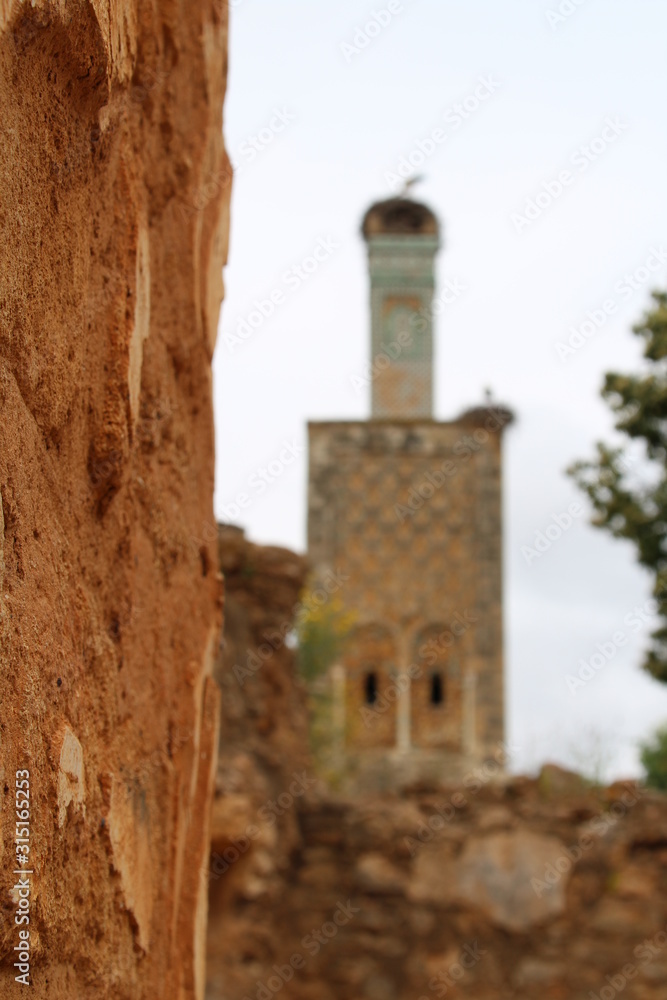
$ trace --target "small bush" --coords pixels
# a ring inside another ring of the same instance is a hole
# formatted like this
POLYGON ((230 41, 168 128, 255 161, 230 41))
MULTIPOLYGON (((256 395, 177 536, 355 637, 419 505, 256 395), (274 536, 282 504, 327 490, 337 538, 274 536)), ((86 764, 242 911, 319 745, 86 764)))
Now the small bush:
POLYGON ((651 742, 642 745, 640 758, 646 772, 646 784, 650 787, 665 791, 667 791, 667 726, 664 726, 656 733, 651 742))

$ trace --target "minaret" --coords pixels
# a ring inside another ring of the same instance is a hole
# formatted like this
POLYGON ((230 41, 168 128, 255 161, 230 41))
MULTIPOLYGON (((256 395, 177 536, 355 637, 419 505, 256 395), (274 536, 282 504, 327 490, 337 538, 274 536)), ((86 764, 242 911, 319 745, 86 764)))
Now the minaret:
POLYGON ((438 220, 428 207, 403 196, 374 204, 364 216, 362 230, 368 249, 371 295, 371 346, 372 398, 371 415, 373 419, 433 419, 433 319, 432 303, 435 284, 435 257, 440 245, 438 220))
POLYGON ((335 595, 355 623, 331 675, 334 708, 331 719, 344 788, 363 792, 408 787, 418 781, 459 784, 472 769, 495 754, 504 734, 502 607, 502 437, 513 416, 503 407, 486 405, 469 408, 457 419, 441 422, 433 418, 433 333, 435 261, 440 244, 440 227, 433 211, 403 195, 376 203, 365 214, 362 231, 368 247, 371 294, 371 359, 372 419, 309 423, 308 557, 319 581, 341 579, 335 595))

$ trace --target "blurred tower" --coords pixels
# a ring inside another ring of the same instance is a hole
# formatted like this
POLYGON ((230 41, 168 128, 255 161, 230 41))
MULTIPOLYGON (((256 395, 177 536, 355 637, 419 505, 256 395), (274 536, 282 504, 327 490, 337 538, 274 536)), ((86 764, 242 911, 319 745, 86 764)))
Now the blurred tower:
POLYGON ((397 787, 418 779, 456 781, 481 760, 498 754, 504 731, 502 608, 501 441, 513 414, 487 402, 446 423, 433 421, 433 309, 435 259, 440 243, 439 223, 430 209, 403 196, 372 205, 364 217, 362 231, 368 247, 371 293, 371 362, 367 377, 371 387, 371 420, 309 423, 309 558, 317 576, 341 581, 337 594, 357 622, 343 659, 333 672, 334 716, 349 783, 359 790, 397 787))
POLYGON ((436 218, 427 207, 404 198, 398 198, 371 206, 364 219, 362 231, 367 243, 371 292, 371 345, 372 361, 388 356, 392 363, 379 371, 372 383, 372 418, 431 418, 433 403, 433 338, 432 303, 435 284, 435 257, 439 247, 439 228, 436 218))

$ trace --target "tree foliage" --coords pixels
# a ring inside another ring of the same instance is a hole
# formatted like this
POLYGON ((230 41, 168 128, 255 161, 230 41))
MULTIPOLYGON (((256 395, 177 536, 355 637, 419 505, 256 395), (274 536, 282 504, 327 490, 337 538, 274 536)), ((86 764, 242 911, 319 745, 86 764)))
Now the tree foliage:
POLYGON ((643 342, 643 355, 647 363, 643 371, 636 374, 607 373, 601 395, 616 416, 616 428, 627 439, 622 446, 612 447, 603 443, 597 443, 597 458, 593 461, 576 463, 569 471, 581 488, 588 494, 595 511, 593 523, 617 537, 630 540, 635 546, 639 563, 651 573, 660 625, 652 635, 644 666, 655 678, 667 683, 667 292, 653 292, 653 306, 633 331, 643 342), (641 446, 642 460, 633 459, 636 444, 641 446))
POLYGON ((655 735, 651 742, 643 746, 641 750, 641 760, 646 772, 646 784, 650 787, 667 791, 667 727, 662 727, 655 735))
POLYGON ((322 600, 323 588, 311 587, 304 595, 300 612, 297 617, 298 661, 299 670, 304 679, 309 682, 324 674, 340 658, 355 620, 355 615, 346 609, 338 595, 328 595, 322 600))

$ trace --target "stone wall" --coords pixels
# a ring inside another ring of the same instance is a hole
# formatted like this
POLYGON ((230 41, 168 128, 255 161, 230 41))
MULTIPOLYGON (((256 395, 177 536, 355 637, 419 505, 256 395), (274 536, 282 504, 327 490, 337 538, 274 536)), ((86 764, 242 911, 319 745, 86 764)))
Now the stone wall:
POLYGON ((282 971, 299 954, 304 962, 284 992, 295 1000, 342 1000, 351 996, 373 1000, 421 1000, 447 996, 485 1000, 591 1000, 590 994, 609 1000, 609 980, 631 1000, 661 1000, 667 979, 667 801, 627 785, 596 793, 566 789, 564 794, 549 793, 550 768, 539 783, 516 778, 498 786, 470 775, 462 787, 361 802, 313 802, 301 815, 303 848, 295 863, 292 884, 275 919, 279 928, 291 913, 291 932, 245 994, 253 999, 263 997, 257 983, 267 983, 275 964, 282 971))
POLYGON ((218 766, 212 818, 211 858, 203 883, 209 885, 208 971, 207 1000, 243 995, 248 964, 273 926, 271 914, 285 890, 286 879, 291 874, 291 858, 301 841, 294 805, 316 784, 309 752, 305 690, 297 680, 291 638, 297 605, 306 577, 306 560, 282 548, 252 545, 239 529, 223 525, 219 532, 220 563, 225 575, 225 631, 214 671, 223 692, 218 766), (254 913, 263 914, 258 924, 254 913))
POLYGON ((215 758, 218 693, 211 677, 221 613, 216 551, 203 530, 212 521, 213 443, 210 366, 221 296, 230 173, 222 145, 221 116, 226 70, 227 4, 214 0, 189 0, 187 6, 154 0, 1 0, 0 5, 0 177, 2 234, 0 249, 0 655, 2 834, 0 857, 0 971, 2 996, 19 995, 15 946, 29 947, 32 998, 190 998, 202 996, 206 892, 197 876, 208 849, 208 808, 215 758), (17 883, 15 849, 15 772, 29 772, 30 840, 28 889, 17 883), (15 915, 26 906, 29 900, 29 924, 15 925, 15 915))
POLYGON ((667 980, 667 799, 625 783, 603 791, 589 791, 575 778, 548 767, 539 781, 517 778, 498 784, 487 780, 492 761, 482 771, 469 775, 460 787, 354 801, 323 797, 295 803, 300 841, 282 891, 268 914, 263 902, 247 900, 235 909, 235 922, 247 928, 243 952, 237 957, 234 987, 211 995, 211 1000, 268 1000, 279 995, 295 1000, 430 1000, 443 997, 477 1000, 611 1000, 620 994, 628 1000, 664 1000, 667 980))

